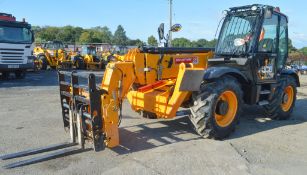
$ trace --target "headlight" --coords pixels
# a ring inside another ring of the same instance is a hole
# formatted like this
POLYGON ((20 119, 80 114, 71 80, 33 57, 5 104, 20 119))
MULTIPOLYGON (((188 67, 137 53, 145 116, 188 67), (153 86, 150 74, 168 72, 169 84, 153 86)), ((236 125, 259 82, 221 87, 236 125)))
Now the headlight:
POLYGON ((251 9, 253 11, 257 10, 259 8, 256 6, 252 6, 251 9))

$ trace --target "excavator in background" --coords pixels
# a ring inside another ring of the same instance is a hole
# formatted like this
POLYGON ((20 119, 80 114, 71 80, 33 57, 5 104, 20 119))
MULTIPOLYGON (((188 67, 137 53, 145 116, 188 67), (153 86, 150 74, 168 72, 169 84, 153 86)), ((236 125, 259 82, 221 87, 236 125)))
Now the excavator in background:
MULTIPOLYGON (((85 77, 88 83, 85 87, 80 81, 85 75, 74 72, 59 71, 59 87, 63 124, 70 132, 71 142, 67 144, 45 147, 2 156, 1 159, 9 159, 53 150, 78 144, 79 148, 66 149, 41 156, 6 165, 5 168, 13 168, 30 164, 73 153, 84 148, 86 142, 91 143, 94 150, 98 151, 106 147, 113 148, 120 145, 119 130, 119 125, 122 119, 123 100, 127 99, 133 110, 141 113, 144 117, 154 119, 171 119, 179 115, 185 115, 190 118, 192 126, 199 135, 206 138, 223 139, 228 137, 235 129, 241 115, 243 104, 262 106, 268 118, 284 120, 290 117, 295 105, 297 89, 300 85, 298 76, 294 71, 285 69, 285 64, 288 57, 288 17, 280 12, 279 8, 257 4, 245 6, 229 8, 223 22, 215 49, 203 48, 144 47, 130 50, 120 61, 110 62, 106 67, 101 84, 97 86, 96 77, 92 73, 85 77), (181 106, 186 111, 178 111, 181 106)), ((159 27, 159 40, 164 38, 164 27, 159 27)), ((178 31, 178 27, 174 26, 171 31, 178 31)))
POLYGON ((46 43, 39 47, 35 47, 34 50, 34 55, 36 58, 35 63, 36 69, 41 70, 46 70, 49 64, 50 68, 54 69, 63 68, 61 67, 69 68, 74 65, 78 69, 82 69, 84 64, 83 60, 81 59, 71 59, 74 54, 74 53, 65 51, 65 47, 63 43, 60 41, 50 41, 46 43))

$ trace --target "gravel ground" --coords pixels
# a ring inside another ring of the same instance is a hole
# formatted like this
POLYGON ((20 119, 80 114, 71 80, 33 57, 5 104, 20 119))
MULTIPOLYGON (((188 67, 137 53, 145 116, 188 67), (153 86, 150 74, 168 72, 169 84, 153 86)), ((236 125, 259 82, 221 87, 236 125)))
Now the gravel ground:
MULTIPOLYGON (((223 141, 218 141, 199 138, 191 128, 189 121, 186 117, 177 118, 173 120, 157 120, 143 119, 136 113, 132 111, 127 103, 124 104, 124 116, 120 130, 120 147, 113 149, 107 149, 97 153, 87 149, 80 153, 27 166, 9 170, 1 167, 17 160, 0 161, 0 174, 211 174, 270 174, 274 175, 285 174, 306 174, 307 170, 307 120, 307 75, 301 77, 302 87, 298 89, 298 98, 294 112, 291 119, 286 121, 274 121, 263 117, 261 108, 245 107, 245 113, 235 133, 229 138, 223 141)), ((0 116, 0 155, 36 147, 69 141, 69 134, 64 131, 61 116, 56 71, 47 71, 38 73, 30 73, 25 80, 16 80, 0 81, 0 97, 1 101, 0 116)))

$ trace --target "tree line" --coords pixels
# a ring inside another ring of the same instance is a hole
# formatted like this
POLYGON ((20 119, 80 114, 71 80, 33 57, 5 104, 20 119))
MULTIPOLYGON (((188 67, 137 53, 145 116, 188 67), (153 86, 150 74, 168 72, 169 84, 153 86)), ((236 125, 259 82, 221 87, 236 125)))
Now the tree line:
MULTIPOLYGON (((153 35, 149 36, 146 42, 139 39, 132 39, 127 36, 124 27, 119 25, 113 34, 107 26, 103 27, 99 26, 87 29, 79 27, 69 26, 60 27, 46 26, 42 27, 38 26, 33 26, 32 28, 35 34, 35 42, 40 43, 49 41, 58 40, 67 43, 87 44, 90 43, 106 43, 114 45, 129 46, 142 46, 146 45, 153 46, 158 46, 158 41, 153 35)), ((182 38, 176 38, 172 40, 172 47, 215 47, 217 39, 209 40, 203 39, 199 39, 195 41, 192 41, 186 38, 180 37, 182 38)), ((307 47, 299 49, 295 48, 292 44, 292 40, 289 40, 289 56, 291 60, 295 60, 302 59, 307 61, 307 47)))
POLYGON ((141 45, 146 44, 139 39, 131 39, 127 37, 126 32, 123 27, 124 26, 119 25, 116 30, 113 34, 108 27, 104 26, 104 27, 99 26, 88 29, 85 29, 80 27, 68 26, 60 27, 46 26, 42 27, 38 26, 33 26, 32 28, 35 34, 35 41, 38 43, 57 40, 66 43, 76 43, 80 44, 95 43, 104 43, 127 46, 128 45, 141 45))
MULTIPOLYGON (((39 26, 33 26, 32 28, 35 34, 35 39, 36 43, 40 43, 57 40, 66 43, 75 43, 79 44, 98 43, 106 43, 114 45, 129 46, 127 45, 134 46, 141 46, 145 45, 154 46, 158 46, 158 40, 152 35, 148 37, 147 41, 143 41, 140 39, 132 39, 127 36, 124 28, 122 25, 119 25, 113 34, 110 29, 106 26, 103 27, 99 26, 87 29, 79 27, 69 26, 60 27, 46 26, 41 27, 39 26)), ((205 39, 200 39, 196 41, 191 41, 185 38, 174 38, 171 44, 175 47, 215 47, 216 40, 209 41, 205 39)))
POLYGON ((300 49, 295 48, 292 44, 292 42, 289 38, 289 43, 288 41, 289 47, 288 45, 289 49, 289 55, 290 61, 302 61, 306 63, 307 65, 307 47, 304 47, 300 49))

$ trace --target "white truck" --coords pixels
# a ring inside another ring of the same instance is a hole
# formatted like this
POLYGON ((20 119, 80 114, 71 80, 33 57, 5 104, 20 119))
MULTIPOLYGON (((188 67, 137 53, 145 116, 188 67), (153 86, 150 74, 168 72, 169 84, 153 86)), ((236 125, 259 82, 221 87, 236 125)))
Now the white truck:
POLYGON ((21 21, 16 21, 16 19, 13 15, 4 13, 0 13, 0 72, 5 80, 8 78, 11 72, 15 73, 16 78, 24 78, 26 73, 26 69, 32 69, 34 65, 33 46, 34 48, 34 37, 33 33, 31 29, 31 25, 27 23, 24 19, 21 21))

